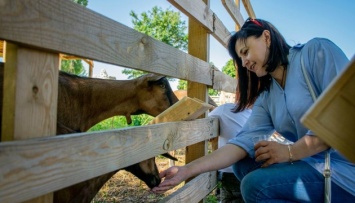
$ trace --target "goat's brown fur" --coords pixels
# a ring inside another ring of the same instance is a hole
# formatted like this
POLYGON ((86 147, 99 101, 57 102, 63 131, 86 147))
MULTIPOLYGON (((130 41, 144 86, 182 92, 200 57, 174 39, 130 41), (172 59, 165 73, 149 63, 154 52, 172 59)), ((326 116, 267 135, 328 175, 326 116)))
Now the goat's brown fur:
MULTIPOLYGON (((87 131, 90 127, 103 120, 116 115, 122 115, 126 116, 127 122, 132 122, 129 116, 144 113, 154 116, 159 114, 178 101, 171 89, 168 82, 165 77, 152 74, 148 74, 136 79, 123 81, 99 79, 80 77, 62 72, 59 74, 58 97, 57 126, 57 135, 64 134, 87 131)), ((119 170, 82 182, 60 190, 54 193, 54 202, 90 202, 103 185, 119 170)), ((147 160, 128 167, 126 169, 144 181, 149 187, 153 187, 160 183, 158 171, 153 158, 147 160), (148 167, 149 175, 142 169, 148 167)), ((0 107, 2 110, 3 84, 3 78, 4 64, 0 62, 0 107)), ((0 113, 0 124, 2 118, 0 113)))

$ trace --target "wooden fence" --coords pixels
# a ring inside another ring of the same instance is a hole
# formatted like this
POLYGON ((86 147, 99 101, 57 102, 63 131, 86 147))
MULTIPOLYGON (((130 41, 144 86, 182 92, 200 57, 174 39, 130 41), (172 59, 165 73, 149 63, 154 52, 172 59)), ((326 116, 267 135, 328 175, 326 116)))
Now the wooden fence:
MULTIPOLYGON (((169 2, 189 17, 189 54, 185 53, 90 10, 66 0, 1 0, 0 5, 0 39, 6 42, 3 51, 6 55, 4 85, 4 96, 2 114, 2 141, 0 145, 0 202, 20 202, 30 200, 34 202, 52 202, 52 192, 68 186, 133 164, 165 152, 185 147, 189 148, 185 160, 189 162, 205 154, 205 141, 218 135, 218 119, 204 118, 192 121, 167 123, 102 132, 82 133, 59 136, 55 136, 57 108, 58 74, 60 54, 66 54, 125 67, 157 73, 188 81, 188 96, 207 101, 207 87, 228 92, 235 92, 236 80, 224 74, 208 63, 208 34, 214 37, 225 47, 231 34, 214 12, 209 8, 207 0, 169 0, 169 2), (163 147, 166 140, 170 143, 169 148, 163 147)), ((196 202, 204 198, 216 186, 216 172, 201 174, 163 201, 168 202, 185 201, 196 202)), ((239 9, 239 1, 223 0, 221 2, 239 27, 244 22, 239 9)), ((243 4, 251 17, 255 16, 248 0, 243 0, 243 4)))

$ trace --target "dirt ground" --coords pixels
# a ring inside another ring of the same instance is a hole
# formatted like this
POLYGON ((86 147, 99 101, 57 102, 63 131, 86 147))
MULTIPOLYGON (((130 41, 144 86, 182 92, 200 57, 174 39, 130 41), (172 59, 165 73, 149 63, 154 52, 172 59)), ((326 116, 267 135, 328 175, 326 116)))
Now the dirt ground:
MULTIPOLYGON (((149 191, 149 188, 145 184, 145 183, 130 173, 124 170, 121 170, 113 176, 102 188, 96 196, 92 202, 93 203, 110 203, 115 202, 134 203, 141 202, 150 203, 157 202, 178 189, 182 184, 164 194, 160 195, 155 194, 149 191)), ((169 159, 157 157, 156 159, 156 163, 160 171, 169 168, 169 159)), ((183 152, 177 151, 175 156, 180 160, 174 164, 176 165, 184 165, 184 157, 183 152)))

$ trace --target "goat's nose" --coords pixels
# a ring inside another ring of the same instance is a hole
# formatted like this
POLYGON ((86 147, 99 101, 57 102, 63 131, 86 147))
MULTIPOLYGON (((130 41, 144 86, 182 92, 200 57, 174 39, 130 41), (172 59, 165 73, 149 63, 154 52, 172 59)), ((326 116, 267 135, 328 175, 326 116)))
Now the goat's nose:
POLYGON ((150 184, 151 183, 149 186, 151 188, 158 186, 160 184, 161 180, 159 176, 154 176, 151 180, 150 184))

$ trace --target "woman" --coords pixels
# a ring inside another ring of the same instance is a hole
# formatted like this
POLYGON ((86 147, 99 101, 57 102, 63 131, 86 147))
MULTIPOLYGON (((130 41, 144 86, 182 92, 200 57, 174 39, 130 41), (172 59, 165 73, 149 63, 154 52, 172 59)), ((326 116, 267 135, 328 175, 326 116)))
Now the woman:
MULTIPOLYGON (((322 174, 324 167, 324 155, 329 146, 300 123, 300 119, 313 102, 301 69, 301 57, 304 63, 312 84, 318 95, 322 93, 332 80, 347 64, 348 60, 342 51, 329 40, 316 38, 303 45, 297 45, 291 48, 273 25, 265 20, 257 19, 248 19, 239 31, 232 36, 229 43, 229 52, 236 64, 239 76, 240 101, 237 110, 240 111, 246 108, 255 101, 251 115, 241 131, 223 147, 182 167, 172 167, 160 173, 161 177, 166 179, 158 187, 152 188, 154 192, 161 193, 175 186, 186 179, 204 172, 217 170, 232 165, 236 176, 241 180, 241 188, 243 197, 246 202, 324 202, 324 178, 322 174), (261 141, 254 146, 251 138, 268 132, 275 130, 295 144, 285 145, 275 142, 267 141, 261 141)), ((347 160, 335 150, 331 150, 332 184, 332 202, 347 202, 355 200, 355 165, 347 160)))

